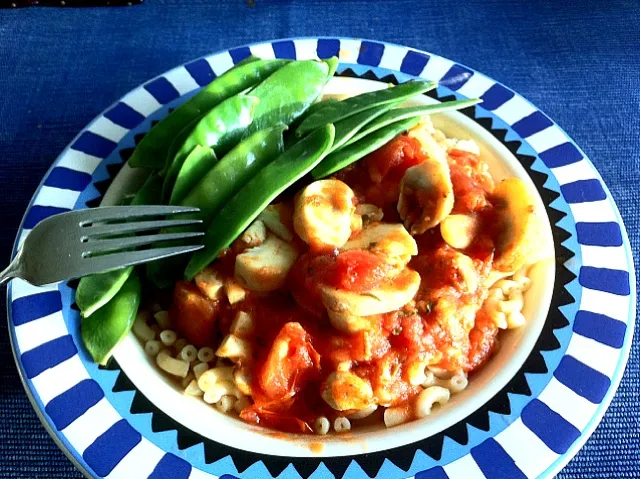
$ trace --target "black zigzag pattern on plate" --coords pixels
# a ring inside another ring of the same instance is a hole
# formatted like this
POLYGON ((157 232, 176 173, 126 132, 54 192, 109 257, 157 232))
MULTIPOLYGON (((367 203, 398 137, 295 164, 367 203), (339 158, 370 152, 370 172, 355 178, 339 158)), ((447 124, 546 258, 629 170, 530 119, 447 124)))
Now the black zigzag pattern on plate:
MULTIPOLYGON (((180 424, 161 411, 137 389, 113 359, 106 369, 120 370, 113 392, 135 391, 130 409, 132 414, 152 414, 151 428, 155 432, 177 430, 177 447, 182 450, 203 442, 206 463, 212 463, 227 457, 231 458, 239 472, 243 472, 257 462, 262 462, 274 478, 292 464, 299 474, 306 479, 323 463, 337 478, 341 478, 353 460, 371 477, 377 476, 384 461, 388 460, 404 471, 408 471, 419 449, 437 461, 442 457, 444 439, 447 437, 462 445, 468 444, 469 428, 475 428, 484 431, 490 431, 490 414, 511 415, 510 394, 532 396, 525 374, 543 374, 549 371, 541 352, 558 349, 560 345, 553 332, 570 324, 558 308, 576 301, 565 288, 576 276, 563 265, 575 254, 561 244, 571 236, 557 224, 566 214, 549 206, 560 194, 544 187, 548 175, 530 169, 535 157, 516 153, 521 145, 520 141, 505 141, 507 130, 493 128, 492 119, 476 118, 476 106, 460 110, 486 129, 508 148, 526 169, 534 183, 543 201, 552 226, 556 258, 556 273, 554 290, 548 318, 532 352, 520 370, 502 390, 476 411, 460 422, 432 436, 411 444, 378 452, 353 456, 322 458, 290 458, 250 452, 234 448, 204 437, 180 424)), ((393 74, 379 78, 371 70, 359 76, 352 69, 346 69, 340 76, 362 78, 397 84, 397 79, 393 74)), ((426 94, 441 101, 450 100, 454 97, 438 97, 436 89, 426 94)))

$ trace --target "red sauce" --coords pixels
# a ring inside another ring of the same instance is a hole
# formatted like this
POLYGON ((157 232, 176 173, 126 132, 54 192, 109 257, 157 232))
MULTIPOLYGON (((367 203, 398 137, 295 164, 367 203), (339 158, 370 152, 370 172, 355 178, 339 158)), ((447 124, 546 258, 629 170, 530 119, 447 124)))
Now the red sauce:
MULTIPOLYGON (((482 278, 490 271, 494 248, 500 229, 490 198, 493 184, 481 159, 471 153, 455 150, 448 153, 455 198, 454 213, 477 215, 480 221, 480 232, 465 253, 471 260, 471 265, 458 262, 459 253, 445 244, 437 227, 415 238, 420 252, 408 264, 421 275, 421 287, 415 299, 415 306, 372 318, 375 327, 353 334, 345 334, 331 327, 322 299, 322 287, 327 286, 357 292, 370 290, 386 278, 388 266, 378 257, 365 251, 313 252, 299 243, 302 253, 288 275, 286 291, 264 294, 250 293, 244 301, 232 307, 212 303, 211 308, 204 307, 195 287, 182 282, 177 285, 172 317, 183 317, 181 331, 189 333, 189 339, 197 344, 205 342, 213 344, 217 334, 227 334, 231 320, 238 310, 248 311, 255 318, 256 330, 246 339, 252 343, 252 357, 247 365, 253 372, 253 397, 255 404, 241 412, 242 420, 286 432, 311 433, 313 422, 320 415, 332 420, 338 414, 321 399, 322 383, 340 363, 351 362, 351 372, 369 381, 374 392, 384 391, 392 400, 392 404, 408 404, 421 389, 408 384, 406 366, 420 358, 432 358, 445 368, 472 371, 483 365, 493 351, 497 330, 486 314, 478 313, 461 335, 458 327, 465 321, 462 312, 465 306, 479 309, 484 299, 482 290, 469 288, 464 268, 472 268, 475 275, 482 278), (195 342, 197 329, 202 331, 202 339, 195 342), (197 314, 206 317, 206 321, 197 319, 197 314)), ((396 206, 399 194, 399 182, 407 169, 427 158, 416 140, 401 134, 394 140, 356 164, 338 173, 337 177, 353 188, 359 202, 373 203, 385 211, 384 222, 399 222, 396 206)), ((242 249, 242 244, 234 244, 215 264, 226 275, 232 276, 235 257, 242 249)))

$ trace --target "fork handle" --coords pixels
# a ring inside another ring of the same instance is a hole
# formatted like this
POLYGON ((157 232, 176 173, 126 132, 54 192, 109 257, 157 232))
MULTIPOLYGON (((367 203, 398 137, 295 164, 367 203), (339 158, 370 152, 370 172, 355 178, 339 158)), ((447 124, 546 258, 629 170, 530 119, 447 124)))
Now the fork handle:
POLYGON ((20 250, 13 259, 9 266, 0 273, 0 286, 4 285, 7 282, 12 279, 20 276, 20 260, 21 252, 20 250))

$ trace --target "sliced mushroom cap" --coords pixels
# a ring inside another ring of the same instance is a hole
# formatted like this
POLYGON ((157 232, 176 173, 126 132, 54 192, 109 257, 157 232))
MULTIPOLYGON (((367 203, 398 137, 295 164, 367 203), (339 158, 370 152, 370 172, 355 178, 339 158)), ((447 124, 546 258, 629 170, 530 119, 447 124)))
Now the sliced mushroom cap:
POLYGON ((353 203, 354 194, 350 187, 341 181, 332 179, 326 179, 313 182, 301 191, 296 199, 293 219, 294 229, 301 239, 315 249, 323 249, 340 247, 346 243, 352 232, 352 226, 355 207, 353 203))
POLYGON ((509 178, 499 183, 495 188, 491 198, 494 205, 500 213, 500 221, 501 233, 497 242, 493 269, 503 272, 513 272, 523 266, 536 260, 543 243, 540 239, 541 227, 541 221, 535 212, 535 201, 524 182, 517 178, 509 178))
POLYGON ((347 371, 338 371, 330 374, 321 386, 321 396, 329 406, 338 411, 358 410, 362 410, 370 406, 374 403, 373 392, 372 387, 369 381, 347 371))
POLYGON ((412 257, 418 254, 418 250, 417 245, 414 239, 401 224, 372 223, 352 238, 342 247, 342 250, 360 249, 365 250, 383 257, 391 264, 398 264, 404 267, 412 257))
POLYGON ((375 325, 372 319, 377 316, 357 316, 348 311, 336 311, 329 309, 328 314, 331 324, 337 329, 348 334, 352 334, 360 331, 369 330, 375 325))
POLYGON ((400 194, 397 207, 399 213, 405 225, 412 235, 420 234, 440 223, 452 210, 454 203, 453 187, 451 181, 449 168, 443 150, 430 135, 426 134, 420 137, 429 138, 436 146, 437 154, 429 155, 425 161, 408 169, 401 180, 400 189, 400 194))
POLYGON ((258 291, 270 291, 278 289, 284 285, 288 273, 298 257, 298 252, 294 247, 273 235, 268 235, 265 241, 259 246, 248 249, 236 257, 235 266, 235 278, 249 290, 258 291))
POLYGON ((321 289, 323 304, 331 311, 338 313, 347 312, 354 316, 369 316, 385 313, 399 309, 413 299, 420 285, 420 275, 410 268, 405 268, 401 272, 372 289, 363 293, 341 290, 326 286, 321 289))

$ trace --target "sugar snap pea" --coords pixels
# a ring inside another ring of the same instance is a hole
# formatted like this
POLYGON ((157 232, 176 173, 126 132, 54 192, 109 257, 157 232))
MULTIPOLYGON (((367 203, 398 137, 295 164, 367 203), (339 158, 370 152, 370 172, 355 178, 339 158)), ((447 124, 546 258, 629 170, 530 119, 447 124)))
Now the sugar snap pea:
POLYGON ((305 60, 288 63, 255 87, 249 94, 258 98, 259 102, 255 109, 253 122, 249 128, 248 133, 278 125, 289 125, 297 118, 305 112, 313 102, 320 95, 328 77, 329 66, 325 63, 313 60, 305 60))
POLYGON ((185 271, 185 278, 191 279, 218 256, 220 252, 232 242, 259 214, 271 202, 288 187, 311 170, 331 148, 335 134, 334 126, 329 124, 315 131, 283 153, 264 168, 230 199, 209 225, 204 240, 204 248, 193 255, 185 271))
POLYGON ((336 151, 349 142, 356 135, 365 128, 372 122, 399 104, 399 102, 387 103, 370 109, 339 121, 334 124, 336 131, 334 143, 331 152, 336 151))
POLYGON ((455 110, 459 110, 473 105, 479 103, 481 99, 470 99, 466 100, 461 100, 404 108, 394 109, 385 113, 368 123, 351 138, 342 145, 347 146, 360 140, 369 135, 375 131, 399 121, 411 118, 455 110))
POLYGON ((325 63, 329 66, 328 77, 333 77, 339 65, 339 61, 338 57, 333 57, 323 60, 324 64, 325 63))
POLYGON ((189 192, 215 164, 217 160, 214 150, 206 146, 196 145, 186 158, 177 176, 170 198, 169 204, 175 205, 180 203, 189 192))
POLYGON ((336 104, 329 105, 313 114, 308 116, 296 130, 296 135, 301 136, 318 127, 328 123, 335 123, 338 121, 369 109, 386 103, 390 103, 409 98, 415 95, 426 92, 436 87, 436 83, 420 81, 410 81, 387 89, 366 93, 345 99, 336 104))
POLYGON ((155 169, 162 169, 165 165, 167 154, 175 135, 192 122, 223 101, 245 90, 254 86, 280 68, 288 63, 288 60, 255 60, 235 67, 214 80, 194 96, 179 107, 151 129, 143 138, 134 151, 128 163, 133 167, 143 167, 155 169))
MULTIPOLYGON (((110 271, 86 276, 80 279, 75 299, 83 317, 88 317, 106 304, 116 295, 130 275, 133 270, 132 266, 110 271)), ((132 198, 120 202, 121 205, 132 205, 155 204, 160 201, 162 181, 157 174, 151 174, 141 188, 132 198)))
POLYGON ((167 169, 163 186, 163 200, 168 201, 176 178, 186 158, 196 145, 206 146, 212 148, 216 154, 221 156, 236 144, 251 123, 254 117, 254 111, 259 101, 257 97, 240 94, 227 99, 215 107, 201 118, 186 137, 167 169))
MULTIPOLYGON (((184 206, 193 206, 199 208, 200 212, 181 215, 184 219, 201 219, 206 226, 229 198, 271 161, 283 152, 283 132, 286 127, 282 126, 277 126, 270 129, 258 131, 241 142, 213 166, 210 170, 187 195, 180 204, 184 206)), ((176 256, 148 263, 146 267, 147 276, 157 287, 162 288, 170 286, 176 278, 176 272, 183 270, 187 262, 185 258, 180 256, 176 256)), ((189 230, 189 228, 171 230, 176 232, 189 230)))
POLYGON ((81 335, 86 348, 96 363, 105 365, 117 345, 130 331, 135 320, 140 302, 141 292, 141 285, 138 275, 134 272, 128 278, 114 297, 105 305, 90 316, 82 319, 81 326, 81 335))
POLYGON ((330 175, 356 161, 386 144, 402 132, 411 128, 421 121, 421 117, 414 117, 397 122, 376 131, 357 142, 330 154, 318 165, 311 172, 314 179, 319 179, 330 175))

